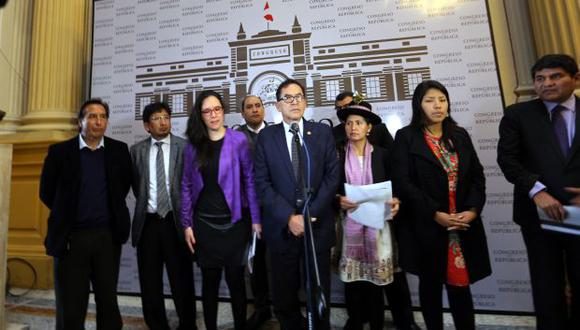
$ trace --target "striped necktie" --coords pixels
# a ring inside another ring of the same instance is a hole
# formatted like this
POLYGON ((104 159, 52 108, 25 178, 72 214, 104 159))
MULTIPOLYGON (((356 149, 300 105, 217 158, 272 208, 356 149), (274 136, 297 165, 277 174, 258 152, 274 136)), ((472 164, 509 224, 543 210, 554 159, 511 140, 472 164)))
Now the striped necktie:
POLYGON ((163 218, 169 213, 170 209, 170 202, 166 184, 166 177, 165 172, 164 157, 162 148, 163 142, 154 142, 157 147, 156 164, 156 177, 157 199, 157 214, 163 218))

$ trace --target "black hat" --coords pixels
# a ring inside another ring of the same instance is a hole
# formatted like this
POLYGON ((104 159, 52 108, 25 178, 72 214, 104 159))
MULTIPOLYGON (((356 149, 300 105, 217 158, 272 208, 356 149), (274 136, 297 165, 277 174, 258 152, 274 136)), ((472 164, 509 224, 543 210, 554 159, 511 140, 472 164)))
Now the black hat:
POLYGON ((381 118, 376 114, 372 112, 372 106, 368 103, 363 101, 359 103, 352 102, 347 106, 338 110, 337 113, 338 118, 344 122, 348 117, 350 115, 358 115, 363 117, 367 119, 371 124, 376 125, 381 123, 381 118))

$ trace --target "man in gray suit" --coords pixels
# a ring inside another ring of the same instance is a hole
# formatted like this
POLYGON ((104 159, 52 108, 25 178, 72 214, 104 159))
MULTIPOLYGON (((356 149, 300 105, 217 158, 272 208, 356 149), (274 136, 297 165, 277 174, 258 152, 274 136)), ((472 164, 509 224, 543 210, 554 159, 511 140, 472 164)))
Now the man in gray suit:
POLYGON ((179 322, 179 329, 196 329, 195 320, 196 311, 195 304, 195 291, 193 279, 193 263, 184 241, 183 231, 179 217, 181 202, 180 196, 183 161, 182 152, 186 145, 185 140, 171 134, 171 110, 167 104, 158 102, 145 106, 142 116, 145 130, 152 135, 134 145, 130 149, 133 167, 133 175, 132 186, 136 201, 132 230, 132 245, 137 248, 137 257, 143 312, 146 324, 151 329, 169 329, 165 311, 163 289, 163 265, 165 264, 179 322))

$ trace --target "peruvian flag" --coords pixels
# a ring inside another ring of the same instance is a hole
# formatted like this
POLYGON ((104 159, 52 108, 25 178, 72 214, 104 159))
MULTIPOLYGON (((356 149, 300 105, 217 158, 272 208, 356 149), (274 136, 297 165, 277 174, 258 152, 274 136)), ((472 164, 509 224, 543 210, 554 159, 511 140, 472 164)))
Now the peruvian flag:
MULTIPOLYGON (((269 22, 273 22, 273 20, 274 20, 272 15, 270 14, 265 14, 264 17, 265 20, 269 22)), ((268 1, 267 1, 264 7, 264 11, 268 10, 270 8, 269 3, 268 1)))

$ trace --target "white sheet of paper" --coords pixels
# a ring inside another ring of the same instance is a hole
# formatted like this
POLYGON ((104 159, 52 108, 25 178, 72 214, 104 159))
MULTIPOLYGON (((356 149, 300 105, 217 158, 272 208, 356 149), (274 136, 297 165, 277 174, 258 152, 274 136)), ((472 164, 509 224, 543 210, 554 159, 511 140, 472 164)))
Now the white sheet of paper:
POLYGON ((253 236, 251 244, 248 250, 248 256, 247 265, 249 273, 252 274, 253 272, 253 261, 254 259, 256 246, 257 234, 256 232, 253 232, 253 236))
POLYGON ((377 229, 382 229, 384 226, 384 221, 392 219, 389 205, 385 202, 392 199, 392 189, 391 180, 374 184, 359 186, 352 185, 345 183, 345 194, 348 199, 359 204, 357 208, 350 212, 349 215, 352 219, 366 226, 377 229))

